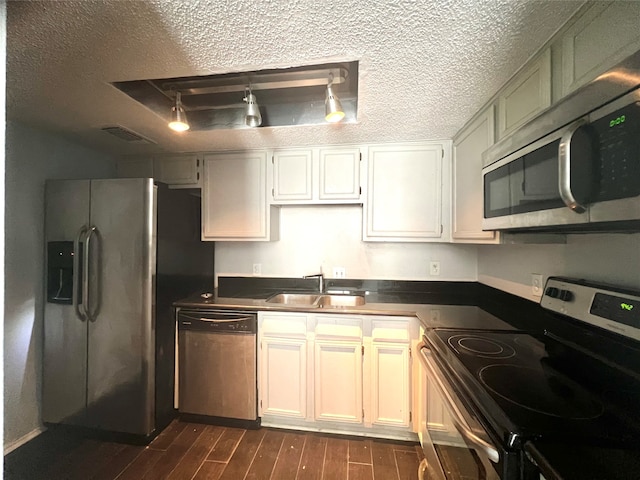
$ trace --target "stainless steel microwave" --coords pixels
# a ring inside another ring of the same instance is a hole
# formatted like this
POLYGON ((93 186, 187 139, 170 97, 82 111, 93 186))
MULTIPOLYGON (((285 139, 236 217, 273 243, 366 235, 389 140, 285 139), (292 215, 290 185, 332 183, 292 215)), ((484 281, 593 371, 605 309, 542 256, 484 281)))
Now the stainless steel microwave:
POLYGON ((640 231, 640 88, 636 88, 627 93, 569 122, 562 127, 494 161, 490 161, 482 170, 484 202, 483 230, 597 231, 640 231))

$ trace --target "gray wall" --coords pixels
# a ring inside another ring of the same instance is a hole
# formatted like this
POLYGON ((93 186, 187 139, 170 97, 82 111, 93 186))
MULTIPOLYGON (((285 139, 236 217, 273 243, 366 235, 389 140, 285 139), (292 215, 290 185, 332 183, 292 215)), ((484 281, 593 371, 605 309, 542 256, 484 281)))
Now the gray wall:
POLYGON ((567 235, 566 244, 544 245, 490 245, 478 247, 478 280, 482 282, 535 301, 539 299, 531 295, 531 273, 540 273, 546 278, 552 275, 561 275, 598 281, 631 288, 640 289, 640 234, 588 234, 584 235, 567 235))
POLYGON ((44 280, 44 179, 63 178, 102 178, 115 176, 115 161, 109 156, 69 142, 62 138, 18 123, 8 122, 6 134, 5 272, 4 337, 4 453, 40 432, 40 400, 44 280))

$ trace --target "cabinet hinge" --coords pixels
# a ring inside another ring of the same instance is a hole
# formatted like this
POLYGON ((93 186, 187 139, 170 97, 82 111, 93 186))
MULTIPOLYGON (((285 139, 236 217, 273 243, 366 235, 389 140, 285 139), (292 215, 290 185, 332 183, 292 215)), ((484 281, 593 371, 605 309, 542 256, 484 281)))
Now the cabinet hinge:
POLYGON ((361 163, 362 159, 362 154, 360 151, 359 156, 359 160, 361 163))
POLYGON ((365 413, 363 408, 362 410, 362 419, 366 418, 365 417, 365 413))
POLYGON ((201 180, 200 179, 200 174, 201 173, 197 172, 197 181, 201 180))
POLYGON ((199 167, 200 163, 199 158, 198 159, 197 157, 196 162, 197 167, 199 167))
POLYGON ((274 164, 274 157, 272 154, 272 164, 274 164))
POLYGON ((275 195, 274 190, 272 187, 272 196, 274 199, 275 195))
POLYGON ((443 232, 443 226, 441 223, 440 233, 442 236, 443 232))
POLYGON ((411 423, 412 419, 412 413, 410 410, 409 415, 409 420, 411 423))
POLYGON ((441 158, 444 158, 444 149, 442 149, 441 152, 441 158))
POLYGON ((364 344, 361 348, 362 355, 364 355, 365 349, 364 344))
POLYGON ((359 194, 362 195, 362 187, 359 187, 359 194))

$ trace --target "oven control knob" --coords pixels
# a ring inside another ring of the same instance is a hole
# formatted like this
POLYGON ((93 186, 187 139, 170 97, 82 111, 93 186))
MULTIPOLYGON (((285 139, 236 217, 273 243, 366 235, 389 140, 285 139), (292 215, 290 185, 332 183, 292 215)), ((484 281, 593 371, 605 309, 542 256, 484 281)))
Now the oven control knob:
POLYGON ((545 295, 550 297, 553 298, 558 298, 560 294, 560 290, 554 287, 548 287, 545 292, 545 295))
POLYGON ((566 302, 569 302, 573 300, 574 296, 572 292, 568 290, 561 290, 559 291, 559 295, 558 297, 562 300, 566 302))

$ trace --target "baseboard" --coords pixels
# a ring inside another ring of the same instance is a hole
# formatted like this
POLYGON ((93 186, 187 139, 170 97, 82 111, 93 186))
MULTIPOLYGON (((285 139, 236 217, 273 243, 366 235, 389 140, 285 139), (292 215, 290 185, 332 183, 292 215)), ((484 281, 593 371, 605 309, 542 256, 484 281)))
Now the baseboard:
POLYGON ((45 431, 46 431, 46 427, 42 426, 38 427, 20 438, 14 441, 4 445, 4 454, 5 456, 38 436, 45 431))

